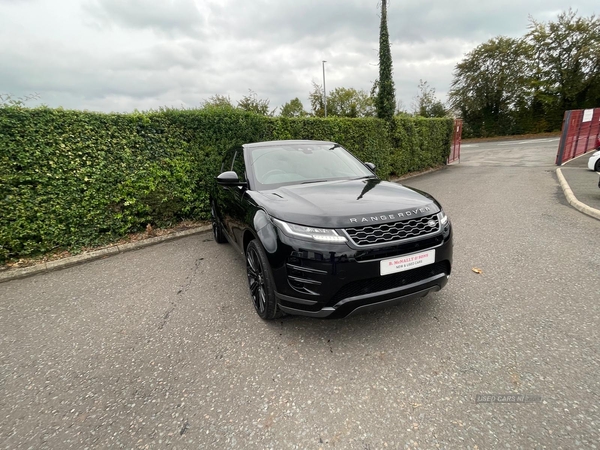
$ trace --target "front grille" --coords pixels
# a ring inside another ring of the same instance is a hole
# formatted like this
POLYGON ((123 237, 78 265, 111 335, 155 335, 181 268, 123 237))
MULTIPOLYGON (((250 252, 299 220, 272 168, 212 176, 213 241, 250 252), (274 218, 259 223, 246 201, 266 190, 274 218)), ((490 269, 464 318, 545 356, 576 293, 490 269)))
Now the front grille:
POLYGON ((343 286, 332 298, 327 304, 334 305, 340 301, 347 298, 380 292, 408 285, 442 273, 449 274, 448 265, 447 261, 441 261, 436 263, 419 268, 404 272, 400 272, 395 274, 354 281, 343 286))
POLYGON ((437 214, 432 214, 427 216, 390 223, 385 223, 352 228, 346 228, 345 232, 355 245, 359 246, 363 246, 400 241, 407 239, 421 237, 439 231, 440 227, 439 219, 437 214))
POLYGON ((442 244, 444 240, 443 234, 438 234, 431 237, 425 237, 422 239, 412 240, 386 246, 376 246, 362 249, 356 252, 355 256, 355 260, 359 262, 384 259, 394 257, 400 255, 419 252, 436 247, 442 244))

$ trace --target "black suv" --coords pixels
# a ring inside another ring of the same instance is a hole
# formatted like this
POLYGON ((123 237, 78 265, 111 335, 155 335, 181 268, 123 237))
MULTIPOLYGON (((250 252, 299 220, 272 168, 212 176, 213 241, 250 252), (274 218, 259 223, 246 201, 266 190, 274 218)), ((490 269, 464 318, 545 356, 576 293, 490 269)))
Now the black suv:
POLYGON ((314 317, 339 317, 396 303, 405 299, 422 297, 445 286, 451 271, 452 255, 452 233, 450 221, 437 201, 426 193, 381 180, 374 174, 375 166, 358 160, 338 144, 324 141, 273 141, 245 145, 231 149, 226 154, 211 197, 214 237, 218 243, 230 242, 245 256, 250 294, 257 312, 262 319, 273 319, 284 313, 314 317))

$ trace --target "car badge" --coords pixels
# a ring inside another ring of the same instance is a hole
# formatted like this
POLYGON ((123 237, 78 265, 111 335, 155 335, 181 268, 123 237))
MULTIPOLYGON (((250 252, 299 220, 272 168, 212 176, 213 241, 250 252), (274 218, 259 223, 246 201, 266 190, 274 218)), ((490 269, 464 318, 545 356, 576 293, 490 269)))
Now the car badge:
POLYGON ((436 224, 435 220, 432 219, 427 222, 427 225, 432 228, 436 226, 436 224))

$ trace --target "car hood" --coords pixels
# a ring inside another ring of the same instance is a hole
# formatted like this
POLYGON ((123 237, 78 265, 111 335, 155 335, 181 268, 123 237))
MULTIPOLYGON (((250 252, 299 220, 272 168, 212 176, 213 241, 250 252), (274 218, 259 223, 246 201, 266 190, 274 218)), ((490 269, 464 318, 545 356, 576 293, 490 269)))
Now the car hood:
POLYGON ((287 222, 315 227, 332 228, 343 228, 393 222, 432 214, 440 211, 439 204, 426 193, 397 184, 376 179, 364 179, 362 180, 346 180, 286 186, 267 191, 250 191, 253 198, 271 216, 287 222))

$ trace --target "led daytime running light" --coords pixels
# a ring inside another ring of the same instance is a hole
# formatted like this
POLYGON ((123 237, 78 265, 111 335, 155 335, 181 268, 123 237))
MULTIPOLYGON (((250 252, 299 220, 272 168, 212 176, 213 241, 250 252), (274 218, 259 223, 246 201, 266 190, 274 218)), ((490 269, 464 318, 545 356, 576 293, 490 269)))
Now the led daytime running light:
POLYGON ((448 218, 444 212, 442 211, 440 211, 440 221, 442 225, 446 225, 448 222, 448 218))
POLYGON ((346 237, 338 235, 336 231, 332 229, 325 229, 287 223, 277 219, 273 219, 274 223, 277 225, 287 234, 295 237, 313 240, 319 242, 324 242, 339 243, 346 242, 346 237))

